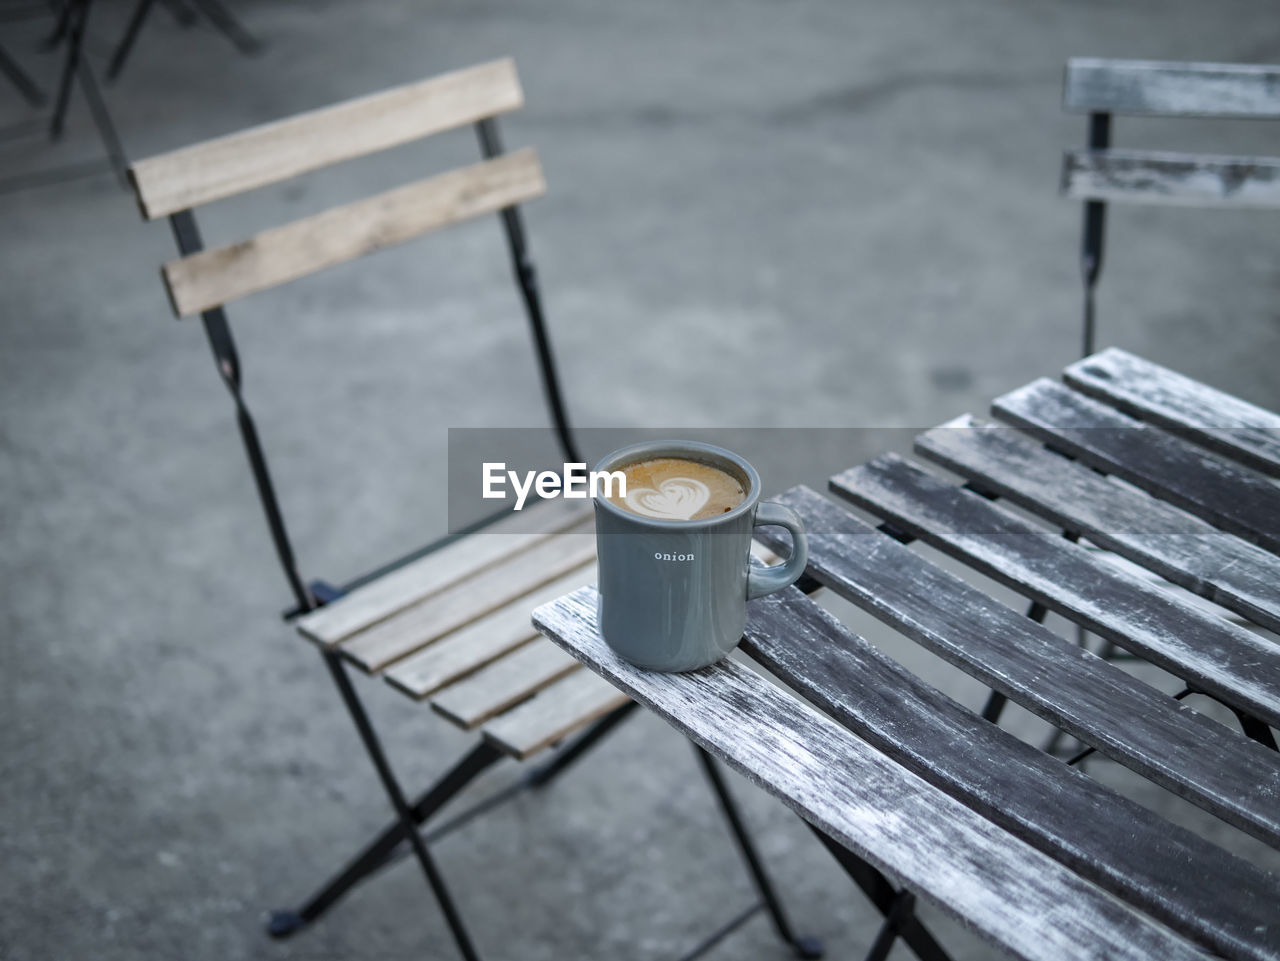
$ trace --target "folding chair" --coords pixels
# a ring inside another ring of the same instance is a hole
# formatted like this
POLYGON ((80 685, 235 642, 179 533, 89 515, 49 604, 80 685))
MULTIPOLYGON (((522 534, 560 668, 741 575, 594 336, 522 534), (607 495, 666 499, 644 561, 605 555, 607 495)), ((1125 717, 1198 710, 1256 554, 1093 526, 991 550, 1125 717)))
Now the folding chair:
POLYGON ((1280 119, 1280 67, 1256 65, 1168 62, 1074 58, 1067 62, 1064 86, 1064 110, 1089 114, 1088 148, 1065 151, 1061 184, 1063 195, 1085 201, 1080 263, 1084 290, 1082 357, 1095 353, 1094 290, 1102 269, 1107 202, 1111 201, 1146 204, 1245 207, 1280 207, 1280 157, 1239 157, 1110 148, 1113 116, 1280 119))
MULTIPOLYGON (((559 502, 496 516, 338 588, 300 575, 259 439, 241 390, 240 363, 223 307, 226 302, 481 214, 499 213, 530 328, 548 407, 566 462, 580 462, 565 412, 518 204, 543 194, 546 185, 534 150, 503 153, 496 117, 521 106, 524 98, 511 60, 500 60, 303 114, 138 162, 129 171, 145 218, 168 217, 182 257, 163 266, 164 281, 177 316, 200 314, 221 376, 235 403, 240 431, 277 553, 296 603, 286 614, 318 648, 395 811, 396 820, 299 908, 271 915, 268 931, 286 938, 323 914, 356 884, 411 848, 465 959, 477 953, 427 844, 523 787, 544 785, 608 733, 635 706, 538 635, 529 621, 533 606, 591 580, 594 555, 590 508, 559 502), (485 160, 280 226, 221 249, 204 250, 191 208, 467 124, 474 125, 485 160), (411 801, 400 786, 347 671, 349 665, 382 678, 464 729, 480 733, 475 746, 428 789, 411 801), (508 790, 422 835, 418 828, 480 773, 502 758, 527 759, 575 734, 577 738, 508 790)), ((704 951, 764 906, 780 935, 802 958, 821 955, 816 940, 794 936, 735 806, 708 754, 699 757, 760 896, 760 903, 724 926, 688 956, 704 951)))
MULTIPOLYGON (((1089 115, 1087 148, 1065 150, 1059 188, 1064 196, 1084 201, 1080 262, 1083 292, 1082 358, 1096 353, 1095 289, 1102 270, 1107 206, 1109 202, 1183 206, 1280 207, 1280 158, 1247 158, 1161 151, 1113 149, 1111 139, 1114 116, 1280 119, 1280 68, 1254 65, 1167 62, 1072 57, 1065 67, 1063 106, 1066 111, 1089 115)), ((1103 658, 1121 660, 1134 658, 1107 640, 1096 651, 1103 658)), ((997 720, 1005 702, 1002 695, 993 692, 983 715, 997 720)), ((1032 603, 1027 615, 1042 621, 1047 612, 1041 604, 1032 603)), ((1056 751, 1062 734, 1056 731, 1043 746, 1046 752, 1056 751)), ((1081 746, 1070 760, 1074 764, 1093 753, 1081 746)), ((1085 648, 1089 632, 1076 627, 1077 644, 1085 648)), ((1149 578, 1151 573, 1135 567, 1135 573, 1149 578)), ((1075 540, 1078 536, 1067 530, 1064 535, 1075 540)))

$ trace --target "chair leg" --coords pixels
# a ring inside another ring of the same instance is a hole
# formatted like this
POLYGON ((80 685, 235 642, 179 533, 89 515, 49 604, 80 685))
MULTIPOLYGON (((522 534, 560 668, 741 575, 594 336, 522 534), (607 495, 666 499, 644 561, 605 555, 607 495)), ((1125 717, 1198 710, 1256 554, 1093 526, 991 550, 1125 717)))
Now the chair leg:
POLYGON ((591 726, 573 742, 561 750, 552 760, 529 772, 527 782, 530 786, 541 788, 549 784, 566 770, 578 759, 609 733, 637 707, 637 701, 630 702, 614 710, 591 726))
POLYGON ((370 721, 353 687, 339 656, 334 651, 324 651, 323 658, 350 713, 361 738, 430 887, 443 914, 461 954, 466 961, 478 961, 478 957, 469 934, 438 869, 413 819, 413 813, 392 770, 370 721))
POLYGON ((768 876, 732 797, 713 757, 703 749, 695 745, 695 751, 715 794, 759 895, 779 937, 792 947, 798 957, 807 959, 820 958, 824 947, 816 937, 795 935, 779 899, 768 876))
POLYGON ((896 889, 882 872, 844 847, 824 832, 805 822, 885 919, 868 956, 868 961, 877 955, 882 959, 897 938, 901 938, 922 961, 951 961, 950 957, 914 913, 914 897, 904 889, 896 889))
POLYGON ((252 35, 226 7, 218 0, 191 0, 192 4, 221 32, 228 37, 241 53, 252 54, 262 49, 263 43, 252 35))
POLYGON ((41 41, 40 48, 47 52, 57 47, 69 32, 73 10, 77 4, 77 0, 63 0, 58 11, 58 18, 52 32, 41 41))
POLYGON ((175 22, 182 28, 190 28, 196 21, 196 14, 181 0, 161 0, 169 10, 175 22))
MULTIPOLYGON (((292 936, 319 918, 344 897, 346 893, 369 876, 400 860, 405 851, 401 847, 406 837, 404 822, 397 818, 299 908, 273 911, 268 918, 267 931, 273 938, 284 939, 292 936)), ((508 788, 474 805, 427 832, 424 839, 429 842, 441 837, 527 788, 544 786, 557 777, 632 712, 636 702, 630 702, 599 721, 548 763, 532 770, 508 788)), ((414 825, 421 826, 484 771, 507 755, 487 741, 482 741, 412 803, 410 811, 414 825)))
MULTIPOLYGON (((267 925, 268 933, 275 939, 287 938, 321 917, 353 887, 394 860, 393 854, 406 837, 405 822, 398 819, 387 827, 337 874, 316 892, 298 909, 273 911, 267 925)), ((430 818, 481 773, 505 755, 487 741, 482 741, 413 803, 410 812, 415 829, 430 818)))
POLYGON ((45 101, 44 94, 30 77, 4 50, 0 47, 0 72, 6 76, 30 105, 34 107, 42 106, 45 101))
POLYGON ((67 0, 60 22, 59 31, 65 31, 69 37, 68 47, 49 128, 50 139, 55 141, 61 138, 73 80, 76 75, 82 51, 85 23, 87 19, 89 0, 67 0))
POLYGON ((127 170, 127 161, 124 149, 89 64, 82 57, 77 68, 77 77, 90 110, 92 118, 105 148, 110 165, 122 187, 128 189, 127 170))
POLYGON ((136 40, 142 26, 155 0, 139 0, 132 14, 125 33, 116 48, 111 59, 106 75, 108 82, 114 81, 120 74, 136 40))

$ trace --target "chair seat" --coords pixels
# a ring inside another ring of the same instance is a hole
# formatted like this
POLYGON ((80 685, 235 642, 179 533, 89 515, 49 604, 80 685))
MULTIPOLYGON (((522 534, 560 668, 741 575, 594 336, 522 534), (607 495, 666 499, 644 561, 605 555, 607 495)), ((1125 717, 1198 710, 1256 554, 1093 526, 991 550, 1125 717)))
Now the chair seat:
POLYGON ((487 740, 523 760, 627 702, 627 698, 539 635, 529 619, 533 608, 595 580, 595 543, 591 505, 560 501, 545 503, 514 513, 362 586, 296 621, 299 632, 317 645, 334 650, 365 673, 379 675, 408 697, 429 703, 443 717, 465 730, 479 729, 487 740))

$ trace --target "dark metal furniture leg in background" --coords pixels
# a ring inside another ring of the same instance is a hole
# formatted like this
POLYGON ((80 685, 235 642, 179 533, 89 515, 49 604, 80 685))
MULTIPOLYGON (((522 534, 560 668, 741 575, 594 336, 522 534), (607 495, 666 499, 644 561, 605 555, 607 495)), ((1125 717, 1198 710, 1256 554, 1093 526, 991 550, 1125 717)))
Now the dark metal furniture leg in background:
POLYGON ((73 80, 76 75, 81 55, 85 24, 87 19, 90 0, 68 0, 61 17, 66 20, 65 26, 60 23, 59 30, 65 30, 69 38, 68 48, 56 97, 54 111, 50 121, 49 134, 51 140, 57 140, 61 138, 73 80))
POLYGON ((77 77, 89 108, 95 125, 108 155, 108 160, 122 187, 128 189, 127 174, 127 161, 124 150, 89 64, 81 57, 77 69, 77 77))
POLYGON ((54 49, 68 35, 72 16, 74 8, 77 4, 77 0, 63 0, 54 29, 41 43, 41 49, 48 51, 54 49))
POLYGON ((186 28, 192 26, 195 22, 197 18, 193 11, 181 0, 162 0, 164 6, 168 8, 176 23, 180 26, 186 28))
POLYGON ((795 935, 776 893, 725 783, 714 758, 702 748, 694 745, 695 752, 715 794, 750 873, 754 884, 780 938, 792 947, 798 957, 808 959, 821 958, 823 951, 822 941, 812 937, 795 935))
POLYGON ((914 898, 904 889, 896 889, 879 870, 812 825, 805 822, 870 901, 886 917, 868 956, 868 961, 878 954, 883 959, 896 938, 901 938, 922 961, 951 961, 950 957, 914 914, 914 898))
POLYGON ((12 83, 27 102, 34 107, 42 106, 45 102, 45 95, 29 76, 4 50, 0 47, 0 70, 12 83))
POLYGON ((138 34, 155 0, 139 0, 131 16, 125 33, 115 50, 112 56, 106 75, 107 81, 114 81, 120 73, 136 40, 138 34))
POLYGON ((226 7, 218 0, 191 0, 192 4, 221 32, 230 39, 240 52, 251 55, 261 50, 263 46, 262 42, 252 35, 226 7))
POLYGON ((438 869, 413 819, 413 814, 396 779, 374 730, 353 687, 339 656, 331 651, 325 651, 322 655, 356 727, 424 874, 449 927, 461 954, 466 961, 478 961, 478 957, 466 928, 438 869))

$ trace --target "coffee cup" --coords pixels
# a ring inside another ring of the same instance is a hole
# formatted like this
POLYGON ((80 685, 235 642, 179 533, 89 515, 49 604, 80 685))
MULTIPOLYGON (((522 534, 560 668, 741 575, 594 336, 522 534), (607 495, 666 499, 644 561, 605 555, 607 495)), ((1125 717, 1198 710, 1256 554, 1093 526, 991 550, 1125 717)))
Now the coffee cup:
POLYGON ((621 472, 630 478, 625 498, 617 490, 597 492, 594 498, 598 561, 599 621, 605 641, 621 658, 646 669, 672 673, 693 670, 721 660, 738 644, 746 624, 746 601, 783 589, 800 578, 808 558, 802 522, 792 510, 775 502, 761 502, 761 484, 757 472, 746 460, 723 448, 691 441, 659 441, 632 445, 605 456, 595 468, 596 472, 621 472), (790 557, 780 565, 756 566, 749 555, 755 527, 777 525, 790 531, 793 543, 790 557))

